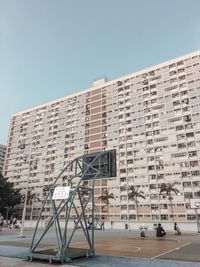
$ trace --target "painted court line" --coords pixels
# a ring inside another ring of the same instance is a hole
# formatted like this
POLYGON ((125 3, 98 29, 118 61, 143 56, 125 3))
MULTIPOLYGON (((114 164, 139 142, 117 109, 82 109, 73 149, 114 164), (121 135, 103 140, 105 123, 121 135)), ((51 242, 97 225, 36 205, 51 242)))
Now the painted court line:
POLYGON ((151 259, 155 259, 166 254, 176 250, 178 250, 183 247, 187 246, 191 244, 191 242, 189 242, 180 246, 170 250, 166 252, 164 252, 158 255, 151 258, 151 259))

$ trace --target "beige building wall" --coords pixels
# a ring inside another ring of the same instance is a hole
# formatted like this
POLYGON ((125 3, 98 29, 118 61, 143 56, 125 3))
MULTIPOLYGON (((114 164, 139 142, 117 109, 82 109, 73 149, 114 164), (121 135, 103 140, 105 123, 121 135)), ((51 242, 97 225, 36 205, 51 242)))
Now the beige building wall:
POLYGON ((7 153, 4 174, 19 188, 26 189, 28 175, 30 178, 30 189, 36 191, 42 196, 42 189, 53 181, 55 175, 76 156, 106 149, 117 149, 117 178, 97 181, 96 185, 97 189, 95 198, 100 214, 105 217, 107 212, 98 198, 107 189, 116 196, 115 200, 111 200, 110 209, 110 221, 119 220, 124 222, 137 220, 135 202, 128 199, 128 195, 130 186, 139 186, 145 194, 146 199, 138 199, 138 216, 141 221, 172 221, 172 211, 168 198, 159 195, 161 183, 176 182, 181 195, 173 196, 173 203, 174 221, 195 221, 195 212, 190 208, 189 199, 200 196, 200 75, 200 51, 187 55, 111 81, 102 80, 95 82, 93 87, 72 95, 53 101, 13 114, 9 133, 7 153))
POLYGON ((3 171, 4 164, 6 152, 6 146, 1 144, 0 145, 0 173, 4 172, 3 171))

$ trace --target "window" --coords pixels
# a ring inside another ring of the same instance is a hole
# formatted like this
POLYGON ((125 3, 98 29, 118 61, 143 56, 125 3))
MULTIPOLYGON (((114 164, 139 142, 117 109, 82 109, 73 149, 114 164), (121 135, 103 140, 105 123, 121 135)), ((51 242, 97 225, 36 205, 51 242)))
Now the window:
POLYGON ((196 215, 189 215, 188 213, 187 218, 187 220, 190 221, 195 221, 196 219, 196 215))

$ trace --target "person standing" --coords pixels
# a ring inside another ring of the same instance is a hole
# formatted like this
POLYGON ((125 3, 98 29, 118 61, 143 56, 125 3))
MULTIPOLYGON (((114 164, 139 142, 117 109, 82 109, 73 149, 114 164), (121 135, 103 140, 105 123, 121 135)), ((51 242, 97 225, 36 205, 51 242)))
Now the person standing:
POLYGON ((181 233, 180 229, 177 224, 175 221, 174 226, 175 235, 181 235, 181 233))
POLYGON ((3 224, 4 218, 2 214, 0 212, 0 231, 2 231, 3 224))
POLYGON ((104 218, 102 218, 101 225, 101 230, 105 230, 105 225, 104 218))
POLYGON ((11 229, 13 225, 13 216, 11 215, 9 222, 9 229, 11 229))
POLYGON ((13 222, 13 229, 17 228, 17 219, 14 215, 13 222))

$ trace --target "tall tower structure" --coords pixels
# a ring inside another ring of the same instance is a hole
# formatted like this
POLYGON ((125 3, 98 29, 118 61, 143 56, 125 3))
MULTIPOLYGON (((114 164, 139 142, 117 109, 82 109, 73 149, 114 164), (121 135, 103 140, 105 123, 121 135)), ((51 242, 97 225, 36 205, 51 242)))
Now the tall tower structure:
MULTIPOLYGON (((176 186, 181 194, 173 196, 173 216, 176 221, 183 222, 196 221, 195 213, 190 207, 190 199, 200 197, 200 115, 199 111, 200 105, 200 51, 198 51, 110 81, 103 79, 95 82, 92 87, 71 95, 13 114, 9 133, 7 154, 4 171, 5 175, 14 183, 15 187, 25 189, 30 175, 30 189, 36 191, 42 196, 43 189, 54 180, 55 174, 75 157, 84 154, 91 153, 107 149, 117 149, 117 177, 110 179, 97 180, 95 194, 95 202, 102 217, 108 213, 99 197, 107 191, 112 192, 117 198, 110 203, 109 214, 110 220, 124 223, 137 221, 137 216, 140 221, 172 221, 172 215, 170 203, 167 197, 161 197, 159 193, 161 184, 177 182, 176 186), (129 190, 131 186, 140 186, 145 195, 146 199, 139 199, 138 213, 134 202, 128 199, 129 190)), ((37 207, 35 212, 37 216, 37 207)))

